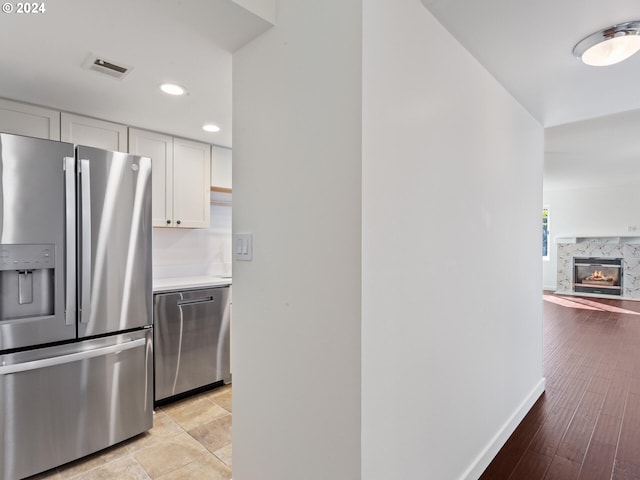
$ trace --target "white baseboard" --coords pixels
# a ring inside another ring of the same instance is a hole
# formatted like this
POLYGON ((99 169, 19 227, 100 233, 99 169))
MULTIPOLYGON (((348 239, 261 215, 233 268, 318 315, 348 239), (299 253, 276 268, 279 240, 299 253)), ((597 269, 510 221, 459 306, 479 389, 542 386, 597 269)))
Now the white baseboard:
POLYGON ((491 440, 481 453, 460 478, 460 480, 477 480, 494 458, 513 432, 545 390, 545 378, 543 377, 524 400, 491 440))

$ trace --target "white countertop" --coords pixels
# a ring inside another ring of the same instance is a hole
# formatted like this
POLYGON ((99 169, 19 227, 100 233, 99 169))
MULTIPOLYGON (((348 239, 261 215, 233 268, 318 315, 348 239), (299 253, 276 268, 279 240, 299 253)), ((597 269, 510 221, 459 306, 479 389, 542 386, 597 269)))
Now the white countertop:
POLYGON ((153 292, 157 293, 195 288, 201 288, 213 286, 220 286, 231 285, 232 281, 231 277, 223 277, 200 275, 201 276, 178 277, 157 278, 153 280, 153 292))

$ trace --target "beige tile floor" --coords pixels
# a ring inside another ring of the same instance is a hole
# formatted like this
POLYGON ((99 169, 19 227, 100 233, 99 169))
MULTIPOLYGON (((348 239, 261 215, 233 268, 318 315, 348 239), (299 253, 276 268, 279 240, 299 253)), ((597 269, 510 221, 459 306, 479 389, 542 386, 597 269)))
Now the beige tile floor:
POLYGON ((185 480, 192 479, 231 480, 231 458, 232 390, 230 384, 156 409, 153 429, 134 438, 90 456, 30 478, 30 480, 126 480, 185 480))

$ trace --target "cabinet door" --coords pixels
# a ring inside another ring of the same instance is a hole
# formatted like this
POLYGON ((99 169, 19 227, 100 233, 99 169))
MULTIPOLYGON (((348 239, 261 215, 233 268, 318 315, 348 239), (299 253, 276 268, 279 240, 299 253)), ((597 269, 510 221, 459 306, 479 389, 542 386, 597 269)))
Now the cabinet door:
POLYGON ((114 151, 127 152, 127 130, 126 126, 105 121, 62 112, 61 117, 61 140, 77 144, 114 151))
POLYGON ((152 163, 152 223, 154 227, 175 226, 173 219, 173 137, 166 135, 137 129, 129 128, 129 153, 151 157, 152 163))
POLYGON ((232 150, 228 148, 213 145, 212 150, 211 186, 213 191, 221 191, 225 192, 232 190, 232 150))
POLYGON ((188 228, 205 228, 209 226, 210 220, 210 182, 211 152, 210 145, 177 138, 174 138, 174 167, 173 171, 174 177, 174 219, 178 226, 188 228))
POLYGON ((40 138, 54 140, 60 140, 60 112, 40 107, 20 103, 4 99, 0 99, 0 132, 9 133, 40 138))

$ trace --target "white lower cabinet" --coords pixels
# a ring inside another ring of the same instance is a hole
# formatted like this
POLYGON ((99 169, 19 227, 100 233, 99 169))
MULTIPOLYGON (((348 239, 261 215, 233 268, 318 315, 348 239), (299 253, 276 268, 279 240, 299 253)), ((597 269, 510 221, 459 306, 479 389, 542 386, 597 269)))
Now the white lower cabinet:
POLYGON ((35 106, 9 100, 0 99, 0 132, 34 137, 53 140, 60 140, 60 112, 42 107, 35 106))
POLYGON ((129 128, 129 153, 147 156, 152 159, 152 222, 154 227, 207 228, 210 222, 210 203, 209 199, 211 158, 210 145, 134 128, 129 128))

